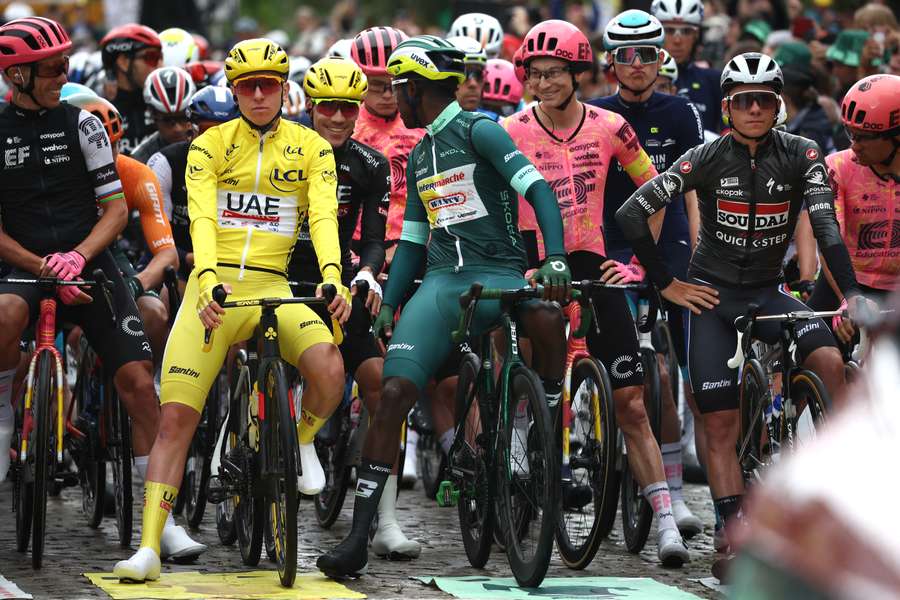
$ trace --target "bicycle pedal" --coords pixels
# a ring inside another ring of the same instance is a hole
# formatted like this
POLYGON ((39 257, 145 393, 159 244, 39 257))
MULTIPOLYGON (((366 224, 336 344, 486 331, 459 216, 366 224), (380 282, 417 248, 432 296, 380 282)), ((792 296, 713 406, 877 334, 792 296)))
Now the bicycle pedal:
POLYGON ((452 507, 456 506, 459 500, 460 493, 452 481, 445 480, 440 483, 436 496, 436 499, 440 507, 452 507))
POLYGON ((230 496, 228 488, 217 475, 209 478, 207 493, 207 499, 208 503, 217 504, 223 502, 230 496))

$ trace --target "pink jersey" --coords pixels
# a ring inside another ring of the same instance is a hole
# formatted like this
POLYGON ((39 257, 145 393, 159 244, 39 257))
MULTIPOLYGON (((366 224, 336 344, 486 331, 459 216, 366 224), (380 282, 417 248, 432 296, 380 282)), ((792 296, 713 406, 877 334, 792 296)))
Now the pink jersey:
MULTIPOLYGON (((566 252, 588 251, 605 256, 605 245, 603 231, 604 191, 608 170, 615 158, 638 186, 658 175, 648 155, 644 152, 632 127, 619 114, 584 104, 586 111, 582 123, 564 136, 551 136, 536 117, 536 107, 530 107, 505 119, 502 123, 519 149, 539 170, 556 194, 563 220, 566 252)), ((519 225, 521 230, 537 230, 539 248, 543 258, 543 242, 533 210, 529 203, 520 197, 519 225)))
MULTIPOLYGON (((391 170, 391 186, 385 240, 399 240, 406 203, 406 170, 408 158, 412 148, 424 137, 425 129, 406 129, 398 113, 389 120, 371 113, 362 105, 352 137, 359 142, 366 144, 379 151, 387 157, 391 170)), ((359 237, 359 227, 356 228, 355 238, 359 237)))
POLYGON ((860 165, 854 158, 853 151, 848 149, 825 157, 835 196, 834 206, 841 233, 851 257, 857 280, 860 284, 883 290, 897 290, 900 273, 900 185, 891 179, 883 180, 869 167, 860 165))

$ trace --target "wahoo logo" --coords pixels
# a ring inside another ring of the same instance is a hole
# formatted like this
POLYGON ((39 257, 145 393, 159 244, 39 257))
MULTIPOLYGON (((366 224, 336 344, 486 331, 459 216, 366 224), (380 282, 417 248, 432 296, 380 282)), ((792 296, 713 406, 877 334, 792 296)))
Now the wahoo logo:
POLYGON ((461 205, 465 203, 466 199, 465 195, 461 193, 457 193, 439 197, 433 199, 428 202, 429 209, 433 211, 448 207, 461 205))
MULTIPOLYGON (((747 230, 750 222, 750 203, 719 199, 717 201, 717 222, 722 225, 747 230)), ((769 204, 757 204, 753 227, 756 231, 787 226, 790 202, 779 203, 769 204)))

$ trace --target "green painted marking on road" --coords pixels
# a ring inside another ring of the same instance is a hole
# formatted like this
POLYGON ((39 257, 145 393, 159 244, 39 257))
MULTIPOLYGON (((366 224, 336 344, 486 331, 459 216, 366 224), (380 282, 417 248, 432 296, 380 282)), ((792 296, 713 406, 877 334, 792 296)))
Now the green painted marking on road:
POLYGON ((417 577, 416 579, 461 599, 534 600, 692 600, 699 598, 692 594, 647 578, 588 577, 546 578, 539 588, 519 588, 513 578, 490 578, 478 576, 470 577, 417 577))

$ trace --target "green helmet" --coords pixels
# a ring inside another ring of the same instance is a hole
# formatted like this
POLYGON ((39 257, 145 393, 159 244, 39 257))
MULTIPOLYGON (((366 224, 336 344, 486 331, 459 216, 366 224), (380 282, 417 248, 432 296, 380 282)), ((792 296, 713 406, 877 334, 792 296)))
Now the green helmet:
POLYGON ((417 75, 428 80, 437 81, 454 78, 460 83, 465 81, 464 53, 445 40, 431 35, 423 35, 408 39, 399 44, 390 55, 387 66, 388 73, 395 78, 411 75, 417 75))

